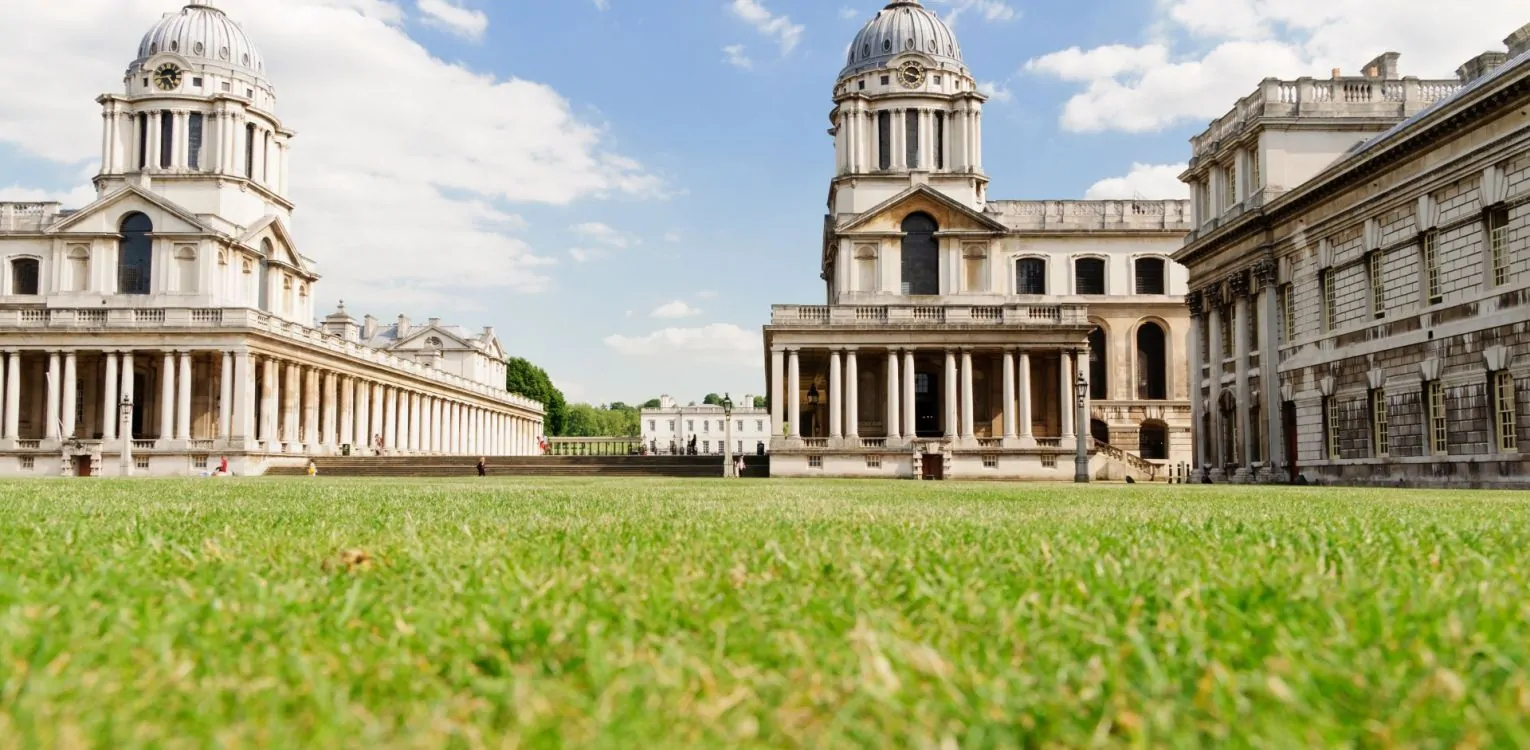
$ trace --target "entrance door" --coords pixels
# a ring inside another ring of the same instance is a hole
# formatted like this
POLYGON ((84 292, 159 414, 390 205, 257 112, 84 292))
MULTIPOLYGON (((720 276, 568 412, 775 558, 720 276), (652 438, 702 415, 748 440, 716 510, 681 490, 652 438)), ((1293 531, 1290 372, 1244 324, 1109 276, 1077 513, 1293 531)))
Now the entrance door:
POLYGON ((88 456, 77 456, 73 458, 73 463, 76 477, 87 478, 92 476, 92 459, 88 456))
POLYGON ((944 432, 940 423, 941 418, 939 378, 932 372, 917 372, 915 379, 915 400, 916 436, 922 438, 938 438, 943 436, 944 432))
POLYGON ((1282 403, 1282 415, 1286 460, 1289 473, 1289 480, 1295 482, 1300 474, 1297 462, 1297 422, 1296 407, 1294 402, 1287 401, 1282 403))
POLYGON ((1096 442, 1104 444, 1109 444, 1110 433, 1108 424, 1105 421, 1097 419, 1091 419, 1090 426, 1090 435, 1096 442))
POLYGON ((932 454, 928 453, 922 455, 922 479, 926 480, 939 481, 943 480, 943 475, 944 463, 942 454, 932 454))

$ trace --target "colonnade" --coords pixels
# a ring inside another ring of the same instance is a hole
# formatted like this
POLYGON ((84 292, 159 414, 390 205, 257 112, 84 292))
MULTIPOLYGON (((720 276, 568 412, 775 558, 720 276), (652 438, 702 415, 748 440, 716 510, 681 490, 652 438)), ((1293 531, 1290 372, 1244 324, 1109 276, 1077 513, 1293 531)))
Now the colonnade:
POLYGON ((102 154, 103 174, 117 174, 138 171, 140 167, 151 170, 189 170, 251 178, 280 193, 286 193, 288 152, 283 136, 264 119, 250 115, 238 105, 225 103, 206 111, 195 109, 162 109, 134 112, 121 102, 108 101, 103 112, 103 133, 102 154), (192 128, 193 115, 200 117, 199 128, 192 128), (193 132, 201 148, 192 150, 193 132), (167 131, 171 137, 168 145, 162 140, 167 131), (171 119, 167 130, 165 118, 171 119), (168 146, 168 160, 163 159, 168 146))
POLYGON ((840 114, 836 134, 839 169, 842 174, 862 174, 880 171, 881 131, 878 121, 879 113, 887 113, 890 119, 888 133, 889 169, 895 171, 914 169, 930 171, 981 171, 981 106, 974 102, 961 102, 951 109, 916 107, 876 110, 865 108, 854 100, 848 100, 840 114), (914 132, 918 143, 909 144, 908 117, 916 117, 914 132), (914 155, 915 163, 909 163, 909 153, 914 155))
POLYGON ((1287 465, 1284 428, 1278 407, 1282 403, 1278 373, 1283 313, 1280 308, 1275 262, 1265 259, 1252 267, 1192 292, 1187 298, 1191 321, 1189 348, 1192 405, 1194 466, 1214 478, 1257 479, 1260 467, 1274 473, 1287 465), (1230 352, 1223 339, 1224 326, 1230 326, 1230 352), (1252 375, 1259 373, 1259 388, 1252 388, 1252 375))
POLYGON ((144 442, 149 422, 157 427, 152 443, 139 449, 188 449, 193 442, 207 442, 206 449, 317 455, 338 454, 348 444, 353 453, 490 455, 535 455, 542 425, 540 417, 517 414, 509 406, 497 407, 478 399, 242 350, 100 350, 54 349, 38 352, 0 351, 0 440, 60 441, 75 438, 112 442, 122 439, 144 442), (44 405, 38 416, 42 422, 23 437, 21 426, 22 407, 39 402, 44 405), (120 404, 125 400, 138 409, 152 403, 152 410, 129 419, 127 434, 122 434, 120 404), (154 376, 153 394, 137 394, 138 374, 154 376), (78 399, 83 392, 100 398, 99 410, 83 410, 78 399), (81 378, 80 356, 90 355, 91 374, 81 378), (80 413, 95 413, 90 425, 80 425, 80 413), (41 383, 35 381, 36 360, 42 356, 41 383), (32 368, 24 366, 23 354, 31 355, 32 368), (86 389, 86 378, 97 380, 86 389))

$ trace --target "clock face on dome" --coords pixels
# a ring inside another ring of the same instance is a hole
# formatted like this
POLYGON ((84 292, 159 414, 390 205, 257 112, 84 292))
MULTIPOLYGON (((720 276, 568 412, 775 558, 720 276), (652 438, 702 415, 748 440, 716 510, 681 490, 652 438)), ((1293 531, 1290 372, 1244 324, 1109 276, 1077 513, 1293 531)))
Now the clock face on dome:
POLYGON ((898 74, 898 78, 901 84, 907 88, 916 88, 924 84, 926 73, 924 67, 917 62, 910 61, 902 65, 899 69, 898 74))
POLYGON ((158 68, 154 73, 153 78, 155 83, 161 90, 170 91, 179 88, 182 80, 182 73, 176 65, 167 63, 158 68))

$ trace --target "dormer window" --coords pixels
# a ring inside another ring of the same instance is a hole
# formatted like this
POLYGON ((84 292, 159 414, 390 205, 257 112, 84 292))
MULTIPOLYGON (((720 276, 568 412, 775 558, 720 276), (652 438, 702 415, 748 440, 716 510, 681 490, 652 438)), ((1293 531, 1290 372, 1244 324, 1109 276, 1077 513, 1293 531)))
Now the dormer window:
POLYGON ((427 339, 425 343, 426 347, 439 352, 443 347, 443 341, 438 337, 432 336, 427 339))

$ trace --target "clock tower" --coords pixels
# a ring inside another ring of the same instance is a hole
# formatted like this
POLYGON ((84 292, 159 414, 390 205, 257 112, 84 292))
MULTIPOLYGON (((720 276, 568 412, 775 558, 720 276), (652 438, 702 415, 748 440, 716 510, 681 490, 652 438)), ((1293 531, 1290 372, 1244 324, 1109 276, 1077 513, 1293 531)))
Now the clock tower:
POLYGON ((830 134, 835 137, 836 173, 830 190, 829 210, 832 215, 860 214, 916 185, 926 185, 972 209, 981 210, 985 202, 988 179, 982 169, 981 117, 984 98, 962 59, 955 36, 939 16, 916 0, 893 0, 862 28, 847 52, 847 61, 835 85, 830 134))
POLYGON ((103 112, 102 166, 93 183, 102 197, 129 183, 147 189, 200 216, 235 227, 249 227, 272 215, 288 219, 293 207, 287 196, 288 152, 293 135, 275 115, 275 91, 266 76, 263 57, 243 29, 210 0, 194 0, 179 11, 165 14, 142 38, 136 57, 126 69, 124 93, 99 96, 103 112))

